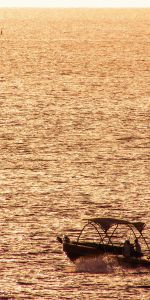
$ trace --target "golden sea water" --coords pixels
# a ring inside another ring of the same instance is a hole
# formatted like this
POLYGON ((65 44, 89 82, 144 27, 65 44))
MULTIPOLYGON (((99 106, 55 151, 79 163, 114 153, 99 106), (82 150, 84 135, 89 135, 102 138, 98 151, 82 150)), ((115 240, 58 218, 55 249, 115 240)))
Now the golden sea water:
POLYGON ((149 241, 150 223, 150 195, 149 190, 150 166, 149 161, 150 153, 150 20, 150 9, 36 9, 0 9, 0 27, 2 31, 0 38, 0 204, 0 223, 1 227, 0 242, 0 299, 89 299, 150 300, 150 273, 145 270, 117 270, 102 272, 98 267, 98 261, 93 272, 93 261, 81 267, 74 267, 66 258, 56 240, 57 234, 64 234, 73 229, 80 229, 84 223, 83 219, 94 217, 113 217, 136 221, 142 220, 146 223, 145 234, 149 241))

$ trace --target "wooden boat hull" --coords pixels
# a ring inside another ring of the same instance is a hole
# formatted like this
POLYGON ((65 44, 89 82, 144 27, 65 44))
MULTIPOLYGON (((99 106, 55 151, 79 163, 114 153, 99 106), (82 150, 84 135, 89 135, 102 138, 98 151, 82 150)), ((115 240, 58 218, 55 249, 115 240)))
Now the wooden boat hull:
POLYGON ((63 250, 71 261, 73 261, 80 257, 86 256, 101 255, 99 254, 109 253, 115 255, 121 255, 122 253, 122 247, 116 246, 106 245, 102 244, 98 245, 90 244, 90 242, 88 246, 88 244, 80 243, 79 244, 73 243, 63 243, 63 250))
POLYGON ((136 268, 139 267, 143 267, 150 268, 150 260, 149 260, 146 258, 135 258, 137 257, 125 258, 122 254, 122 247, 117 246, 105 245, 94 246, 94 244, 89 245, 81 244, 83 243, 78 244, 72 243, 63 243, 63 250, 71 261, 75 261, 77 259, 81 257, 90 257, 102 255, 107 253, 108 254, 115 255, 120 265, 122 265, 126 267, 136 268))

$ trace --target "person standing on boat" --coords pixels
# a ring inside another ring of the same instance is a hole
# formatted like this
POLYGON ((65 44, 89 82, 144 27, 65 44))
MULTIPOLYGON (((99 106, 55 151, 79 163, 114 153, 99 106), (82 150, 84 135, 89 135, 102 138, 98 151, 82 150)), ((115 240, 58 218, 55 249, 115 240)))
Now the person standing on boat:
POLYGON ((141 247, 137 238, 136 237, 134 245, 136 254, 137 257, 141 257, 142 255, 141 247))
POLYGON ((128 240, 126 240, 123 247, 123 256, 127 258, 130 258, 131 254, 131 252, 130 241, 128 240))

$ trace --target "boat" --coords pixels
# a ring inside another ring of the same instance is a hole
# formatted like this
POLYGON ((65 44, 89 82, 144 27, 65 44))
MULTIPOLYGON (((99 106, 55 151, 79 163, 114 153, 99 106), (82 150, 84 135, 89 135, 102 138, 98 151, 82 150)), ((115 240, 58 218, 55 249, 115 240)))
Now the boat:
POLYGON ((81 230, 80 230, 76 239, 72 241, 66 234, 63 238, 59 236, 57 237, 57 241, 62 244, 63 250, 69 259, 74 262, 79 258, 83 257, 92 256, 97 256, 106 254, 115 255, 119 263, 126 264, 132 267, 137 267, 141 266, 150 268, 150 249, 147 241, 144 236, 143 231, 145 227, 145 223, 141 222, 130 222, 130 221, 112 218, 92 218, 86 221, 86 223, 81 230), (130 247, 130 254, 128 257, 124 254, 124 250, 125 240, 129 241, 130 247), (134 247, 133 241, 138 239, 142 248, 142 252, 138 253, 134 247), (87 229, 90 225, 94 230, 91 235, 89 229, 87 233, 87 229), (98 240, 95 239, 97 235, 98 240), (83 233, 86 231, 86 234, 83 233))

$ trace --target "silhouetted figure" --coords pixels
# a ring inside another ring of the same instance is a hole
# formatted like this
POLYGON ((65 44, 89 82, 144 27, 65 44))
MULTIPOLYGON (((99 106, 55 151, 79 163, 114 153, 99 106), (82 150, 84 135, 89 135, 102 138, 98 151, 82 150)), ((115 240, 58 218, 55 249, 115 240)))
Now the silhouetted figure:
POLYGON ((137 257, 141 257, 143 255, 141 249, 141 247, 139 243, 137 238, 136 237, 134 245, 136 254, 137 257))
POLYGON ((63 239, 64 243, 70 243, 70 240, 68 236, 66 234, 64 237, 64 241, 63 239))
POLYGON ((123 256, 127 258, 130 258, 131 254, 131 252, 130 241, 128 240, 126 240, 123 247, 123 256))

